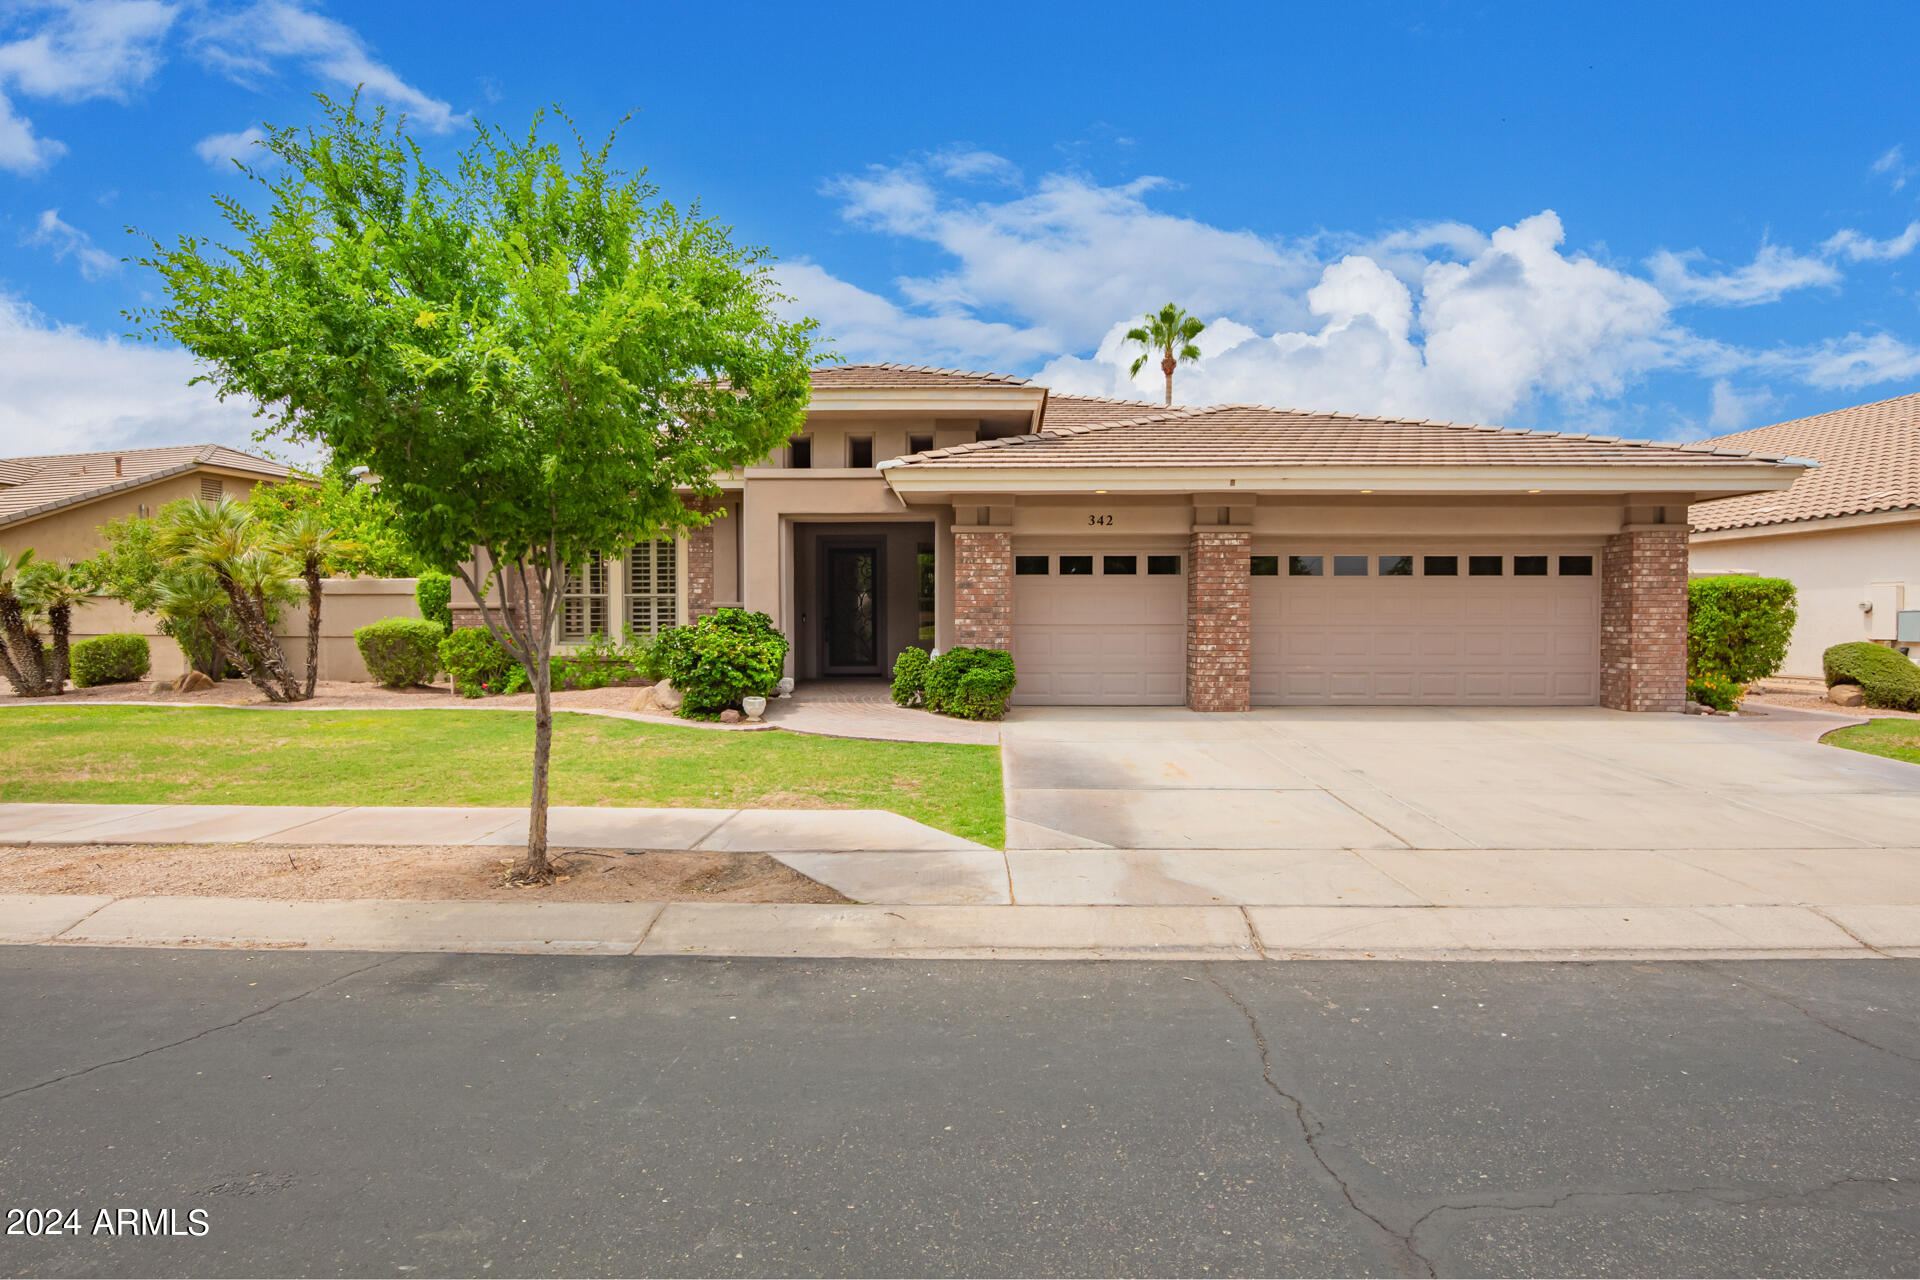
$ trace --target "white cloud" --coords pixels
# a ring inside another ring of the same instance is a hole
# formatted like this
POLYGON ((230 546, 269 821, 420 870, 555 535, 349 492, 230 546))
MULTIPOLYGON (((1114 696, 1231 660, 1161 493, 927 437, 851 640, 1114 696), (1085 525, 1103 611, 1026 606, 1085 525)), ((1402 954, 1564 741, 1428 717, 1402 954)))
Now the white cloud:
POLYGON ((1696 274, 1692 267, 1705 258, 1698 250, 1678 254, 1664 250, 1650 257, 1647 265, 1662 293, 1672 302, 1732 306, 1744 306, 1776 301, 1786 292, 1805 287, 1838 284, 1842 274, 1827 261, 1796 254, 1778 245, 1763 244, 1750 265, 1713 275, 1696 274))
POLYGON ((146 83, 164 61, 163 42, 179 11, 176 6, 155 0, 65 0, 59 3, 29 4, 16 10, 17 14, 44 14, 47 20, 31 35, 0 46, 0 80, 31 96, 73 102, 103 97, 125 101, 130 92, 146 83))
POLYGON ((1902 145, 1895 144, 1873 162, 1870 168, 1872 173, 1886 177, 1894 191, 1902 189, 1913 172, 1913 166, 1909 165, 1905 159, 1902 145))
POLYGON ((264 140, 267 134, 258 126, 252 126, 240 131, 210 135, 195 144, 194 150, 201 159, 220 170, 230 170, 235 160, 252 165, 257 165, 272 159, 270 154, 257 148, 255 144, 264 140))
POLYGON ((78 328, 54 324, 20 300, 0 295, 0 456, 215 441, 246 448, 255 423, 249 405, 233 399, 222 404, 207 387, 186 385, 198 371, 191 357, 179 349, 96 336, 78 328))
POLYGON ((0 169, 21 174, 29 174, 46 167, 66 151, 65 145, 55 140, 42 138, 37 135, 30 120, 16 113, 5 93, 0 93, 0 169))
POLYGON ((1749 391, 1737 390, 1729 379, 1719 378, 1711 385, 1709 427, 1715 435, 1734 433, 1753 425, 1759 417, 1779 401, 1768 388, 1762 387, 1749 391))
POLYGON ((87 233, 61 220, 58 209, 46 209, 38 218, 35 229, 26 239, 26 244, 49 249, 56 261, 65 261, 70 257, 74 259, 82 276, 90 281, 118 271, 121 263, 109 253, 96 247, 87 233))
POLYGON ((346 92, 362 87, 369 96, 400 108, 414 125, 431 132, 446 133, 467 121, 447 103, 410 83, 391 67, 374 56, 356 30, 301 5, 280 0, 265 0, 234 11, 206 14, 196 23, 193 40, 198 55, 239 83, 251 83, 270 73, 272 59, 300 59, 311 72, 346 92))
POLYGON ((1843 229, 1827 240, 1822 247, 1823 252, 1831 256, 1844 256, 1853 261, 1880 260, 1891 260, 1908 256, 1920 243, 1920 221, 1914 221, 1898 236, 1883 240, 1876 240, 1854 229, 1843 229))
POLYGON ((1753 354, 1747 359, 1750 367, 1764 372, 1783 371, 1817 388, 1850 390, 1892 381, 1910 382, 1920 376, 1920 349, 1888 334, 1863 335, 1857 332, 1804 347, 1774 349, 1753 354))
POLYGON ((781 309, 788 319, 808 315, 822 320, 824 333, 837 353, 850 359, 890 359, 907 363, 990 368, 1020 367, 1059 349, 1059 343, 1046 331, 1004 323, 980 320, 964 314, 915 314, 887 299, 835 277, 816 264, 804 261, 781 264, 777 271, 779 290, 793 301, 781 309))

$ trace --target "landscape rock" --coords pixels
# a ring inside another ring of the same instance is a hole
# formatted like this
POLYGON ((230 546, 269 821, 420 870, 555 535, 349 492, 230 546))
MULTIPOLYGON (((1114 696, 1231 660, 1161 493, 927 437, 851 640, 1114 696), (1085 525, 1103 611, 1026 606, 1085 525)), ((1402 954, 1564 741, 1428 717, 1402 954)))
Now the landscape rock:
POLYGON ((214 682, 205 674, 196 670, 189 670, 176 679, 171 687, 175 693, 187 693, 203 691, 214 687, 214 682))
POLYGON ((649 686, 638 689, 632 699, 630 705, 632 711, 642 713, 658 713, 662 710, 657 704, 655 697, 654 686, 649 686))
POLYGON ((662 711, 677 712, 683 704, 684 694, 667 682, 663 681, 651 686, 651 691, 656 706, 662 711))
POLYGON ((742 722, 743 716, 739 709, 727 708, 720 713, 720 723, 735 724, 742 722))
POLYGON ((1834 704, 1845 707, 1859 707, 1864 705, 1864 695, 1859 685, 1839 684, 1831 687, 1827 690, 1827 699, 1834 704))
POLYGON ((1708 711, 1704 704, 1694 701, 1689 700, 1685 706, 1685 714, 1696 715, 1704 714, 1708 711))
POLYGON ((171 693, 174 688, 174 682, 169 680, 157 680, 149 684, 149 695, 162 695, 171 693))

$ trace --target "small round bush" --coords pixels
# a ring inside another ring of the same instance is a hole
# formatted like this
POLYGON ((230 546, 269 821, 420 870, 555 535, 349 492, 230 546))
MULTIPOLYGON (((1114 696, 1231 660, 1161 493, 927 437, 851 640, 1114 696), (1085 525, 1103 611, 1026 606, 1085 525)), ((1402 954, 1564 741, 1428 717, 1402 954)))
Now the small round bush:
POLYGON ((1688 582, 1688 666, 1690 679, 1708 679, 1741 687, 1774 674, 1783 663, 1797 618, 1796 591, 1791 580, 1743 575, 1713 575, 1688 582))
POLYGON ((146 676, 150 668, 150 647, 146 636, 130 633, 114 633, 80 641, 71 646, 69 658, 70 676, 75 686, 84 688, 109 683, 137 681, 146 676))
MULTIPOLYGON (((925 682, 925 703, 930 710, 951 714, 963 714, 955 708, 962 680, 971 671, 982 669, 996 673, 1008 696, 1017 682, 1013 658, 1004 650, 957 647, 932 660, 925 682)), ((976 681, 975 690, 985 689, 983 685, 976 681)), ((1004 694, 999 701, 1004 708, 1004 694)))
POLYGON ((916 647, 909 647, 901 652, 894 665, 892 676, 891 694, 893 701, 902 706, 911 706, 921 698, 931 660, 927 652, 916 647))
POLYGON ((789 644, 765 613, 723 607, 687 626, 662 632, 655 645, 666 678, 684 697, 681 714, 695 718, 710 718, 729 708, 738 708, 745 696, 768 696, 780 678, 789 644))
POLYGON ((444 635, 439 623, 423 619, 389 618, 359 628, 354 632, 356 644, 373 679, 385 687, 395 689, 430 683, 440 669, 439 647, 444 635))
POLYGON ((420 574, 416 580, 415 597, 423 619, 439 624, 443 635, 452 633, 451 598, 451 579, 449 575, 436 571, 428 571, 420 574))
POLYGON ((441 669, 447 671, 459 693, 464 697, 475 698, 502 689, 511 671, 520 669, 518 663, 485 627, 457 629, 439 641, 438 654, 441 669))
POLYGON ((975 720, 997 720, 1003 716, 1014 684, 1010 671, 997 666, 977 666, 965 672, 960 678, 956 692, 948 704, 948 712, 957 717, 975 720))
POLYGON ((1920 666, 1894 649, 1868 642, 1851 642, 1830 647, 1822 657, 1827 685, 1852 684, 1859 686, 1866 705, 1888 709, 1920 711, 1920 666))

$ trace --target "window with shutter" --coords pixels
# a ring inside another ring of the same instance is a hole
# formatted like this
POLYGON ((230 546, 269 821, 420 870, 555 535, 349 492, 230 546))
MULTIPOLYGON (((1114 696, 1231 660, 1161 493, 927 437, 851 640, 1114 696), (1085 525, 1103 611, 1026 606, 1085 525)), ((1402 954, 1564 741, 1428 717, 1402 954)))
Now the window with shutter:
POLYGON ((586 565, 568 571, 563 589, 560 612, 559 639, 565 643, 582 642, 595 635, 606 635, 608 630, 608 579, 606 561, 596 553, 586 565))
POLYGON ((677 617, 676 546, 673 540, 657 540, 633 545, 627 556, 626 605, 627 625, 635 635, 652 636, 675 625, 677 617))

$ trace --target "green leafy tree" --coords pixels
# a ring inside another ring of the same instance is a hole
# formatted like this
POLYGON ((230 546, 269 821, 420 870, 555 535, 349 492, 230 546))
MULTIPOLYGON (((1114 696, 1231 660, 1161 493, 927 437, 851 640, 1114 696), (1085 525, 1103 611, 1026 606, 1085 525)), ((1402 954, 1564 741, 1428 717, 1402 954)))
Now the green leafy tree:
POLYGON ((660 199, 655 189, 610 167, 611 138, 599 148, 543 142, 540 116, 522 138, 482 127, 451 173, 437 170, 401 128, 322 98, 326 124, 318 130, 270 129, 265 144, 275 167, 250 171, 266 207, 220 201, 236 241, 223 247, 187 237, 143 260, 164 279, 166 305, 135 315, 151 335, 176 340, 203 361, 218 392, 257 400, 272 436, 326 447, 337 464, 378 473, 406 539, 432 567, 459 575, 479 602, 485 624, 525 672, 536 699, 529 838, 517 878, 549 881, 546 814, 552 726, 550 649, 566 566, 705 523, 716 474, 759 461, 801 428, 808 392, 813 323, 780 321, 766 251, 734 246, 725 227, 660 199))
POLYGON ((1165 380, 1165 403, 1170 407, 1173 402, 1173 378, 1179 363, 1200 360, 1201 352, 1195 341, 1205 328, 1205 324, 1170 302, 1159 311, 1145 315, 1146 324, 1129 330, 1123 341, 1143 348, 1131 366, 1129 376, 1136 376, 1156 353, 1161 356, 1160 366, 1165 380))
POLYGON ((284 537, 287 528, 311 516, 334 533, 321 565, 324 577, 415 577, 429 567, 407 540, 399 525, 394 501, 380 489, 327 468, 317 477, 256 486, 245 502, 273 537, 284 537))

